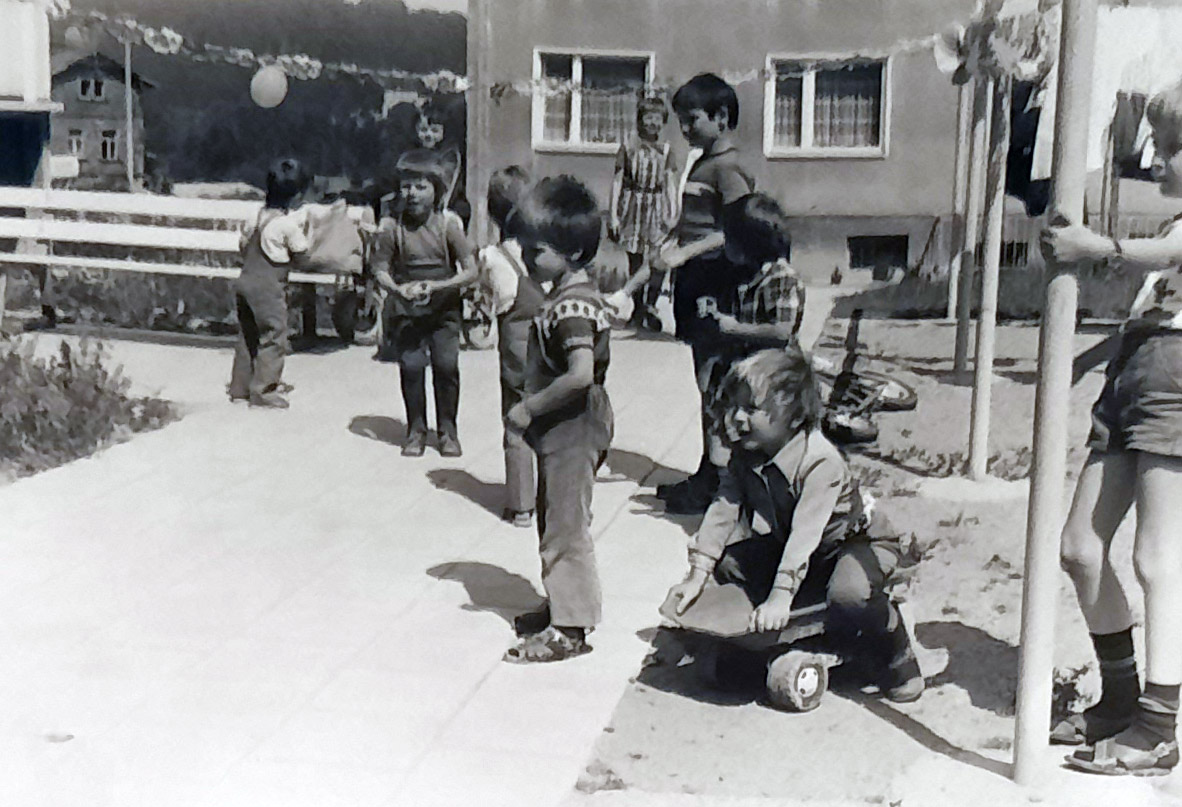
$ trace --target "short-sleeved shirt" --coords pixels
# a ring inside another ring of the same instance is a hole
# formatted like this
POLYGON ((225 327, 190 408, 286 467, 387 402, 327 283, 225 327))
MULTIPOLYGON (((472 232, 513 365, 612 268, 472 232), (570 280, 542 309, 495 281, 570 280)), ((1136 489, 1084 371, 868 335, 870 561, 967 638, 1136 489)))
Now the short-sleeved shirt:
MULTIPOLYGON (((728 143, 717 150, 702 154, 691 166, 685 179, 682 191, 681 214, 677 229, 678 243, 684 245, 721 231, 723 207, 754 191, 755 187, 754 177, 741 165, 737 149, 728 143)), ((704 257, 716 257, 719 252, 704 257)))
POLYGON ((527 392, 534 393, 546 388, 568 371, 570 355, 576 350, 591 349, 593 356, 593 382, 586 395, 558 409, 536 417, 525 435, 536 451, 543 453, 574 444, 589 445, 604 451, 610 442, 612 425, 610 404, 604 386, 610 359, 610 317, 608 307, 598 289, 588 281, 558 285, 545 302, 532 325, 528 350, 527 392))
MULTIPOLYGON (((1182 331, 1182 257, 1174 265, 1165 269, 1152 271, 1147 274, 1133 303, 1125 327, 1125 331, 1148 330, 1159 330, 1182 331)), ((1179 243, 1179 254, 1182 255, 1182 216, 1167 224, 1158 237, 1179 243)))
POLYGON ((526 274, 520 244, 515 240, 508 240, 501 243, 487 246, 479 251, 479 261, 482 271, 482 280, 491 296, 494 313, 499 316, 508 312, 512 307, 517 297, 520 281, 526 274))
POLYGON ((797 274, 787 260, 782 259, 764 264, 749 283, 739 285, 736 290, 735 315, 739 322, 749 324, 792 324, 793 334, 799 330, 803 316, 804 298, 804 288, 797 274))
POLYGON ((290 263, 292 255, 307 252, 309 248, 307 207, 289 211, 274 209, 265 209, 260 212, 257 226, 259 230, 261 249, 268 259, 277 264, 290 263))
POLYGON ((396 282, 448 279, 456 274, 456 262, 474 254, 475 250, 464 231, 463 224, 459 217, 450 211, 433 211, 423 223, 414 223, 395 218, 385 218, 381 223, 377 237, 373 260, 374 265, 388 270, 396 282))

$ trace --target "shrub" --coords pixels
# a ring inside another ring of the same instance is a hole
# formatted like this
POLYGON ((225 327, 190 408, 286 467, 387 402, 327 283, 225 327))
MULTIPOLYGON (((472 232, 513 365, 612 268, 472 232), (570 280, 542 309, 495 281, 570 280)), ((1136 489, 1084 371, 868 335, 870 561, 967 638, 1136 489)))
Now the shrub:
POLYGON ((0 474, 27 475, 78 459, 139 432, 158 428, 178 417, 169 402, 151 398, 129 397, 130 382, 118 368, 109 369, 108 357, 100 344, 84 341, 78 349, 63 341, 55 357, 36 356, 33 339, 0 341, 0 388, 5 392, 0 400, 0 474))

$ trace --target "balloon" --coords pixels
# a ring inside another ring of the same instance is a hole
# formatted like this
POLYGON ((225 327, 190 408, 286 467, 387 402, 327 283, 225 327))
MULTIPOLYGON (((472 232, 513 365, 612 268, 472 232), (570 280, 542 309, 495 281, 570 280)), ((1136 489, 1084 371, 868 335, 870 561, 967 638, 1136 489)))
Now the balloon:
POLYGON ((87 42, 87 36, 76 26, 71 26, 65 30, 64 36, 66 44, 71 48, 75 50, 81 50, 85 49, 87 42))
POLYGON ((277 106, 284 100, 287 90, 287 77, 281 69, 272 65, 263 67, 258 70, 251 80, 250 89, 251 96, 255 103, 264 108, 272 108, 277 106))

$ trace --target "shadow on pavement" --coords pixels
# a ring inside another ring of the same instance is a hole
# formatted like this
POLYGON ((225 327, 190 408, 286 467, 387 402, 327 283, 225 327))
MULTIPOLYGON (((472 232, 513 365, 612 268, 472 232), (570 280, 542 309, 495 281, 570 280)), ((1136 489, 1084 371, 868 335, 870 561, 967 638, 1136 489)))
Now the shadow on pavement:
POLYGON ((715 672, 704 665, 716 663, 710 658, 709 640, 664 627, 644 629, 636 635, 651 642, 653 648, 636 679, 637 683, 665 692, 712 705, 733 706, 745 705, 759 700, 764 690, 764 665, 761 659, 750 656, 731 656, 721 663, 723 683, 712 683, 715 672))
POLYGON ((463 585, 470 600, 462 609, 470 611, 495 613, 511 625, 514 617, 524 612, 538 610, 545 602, 528 579, 491 564, 479 562, 458 561, 440 564, 428 569, 428 574, 435 579, 457 581, 463 585))
POLYGON ((915 628, 916 639, 927 649, 944 649, 949 653, 946 669, 929 679, 929 686, 951 685, 965 690, 974 706, 1004 717, 1011 717, 1015 714, 1016 672, 1018 668, 1018 648, 994 637, 982 630, 953 621, 938 621, 919 624, 915 628))
POLYGON ((504 486, 500 483, 492 483, 479 479, 464 469, 442 468, 429 470, 426 477, 435 488, 458 494, 471 501, 498 518, 502 516, 505 500, 504 486))
POLYGON ((611 448, 608 452, 606 464, 611 473, 623 476, 642 486, 652 486, 679 481, 689 475, 685 472, 663 465, 644 455, 626 450, 611 448))
POLYGON ((348 427, 350 432, 357 435, 398 447, 402 447, 406 437, 406 426, 399 420, 383 416, 366 415, 354 417, 348 427))

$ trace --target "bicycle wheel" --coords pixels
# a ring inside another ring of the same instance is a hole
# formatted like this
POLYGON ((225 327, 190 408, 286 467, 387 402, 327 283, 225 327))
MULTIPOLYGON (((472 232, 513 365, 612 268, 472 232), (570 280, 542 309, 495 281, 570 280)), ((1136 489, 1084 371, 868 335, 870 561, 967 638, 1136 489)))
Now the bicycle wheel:
POLYGON ((886 373, 871 371, 862 371, 857 373, 858 380, 874 388, 878 396, 878 407, 884 411, 909 411, 916 408, 918 401, 917 391, 909 385, 886 373))

